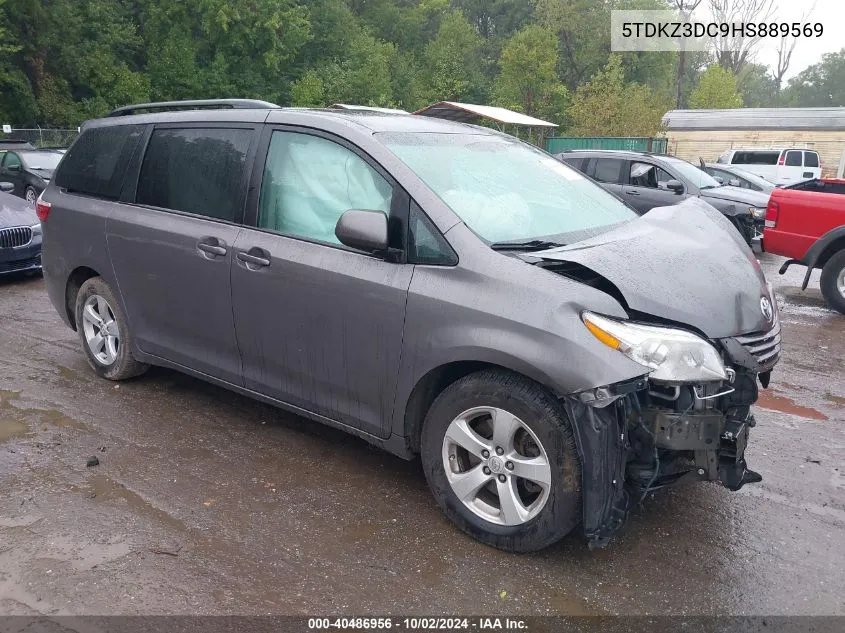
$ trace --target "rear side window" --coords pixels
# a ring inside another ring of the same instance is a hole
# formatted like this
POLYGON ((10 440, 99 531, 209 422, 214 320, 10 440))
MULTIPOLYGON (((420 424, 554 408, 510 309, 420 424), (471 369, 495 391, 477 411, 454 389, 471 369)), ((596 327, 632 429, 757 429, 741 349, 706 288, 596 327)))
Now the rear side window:
POLYGON ((732 164, 772 165, 777 165, 780 156, 780 152, 776 150, 774 151, 736 151, 732 160, 732 164))
POLYGON ((802 151, 788 151, 786 154, 785 165, 788 166, 802 166, 802 151))
POLYGON ((91 128, 84 131, 65 155, 55 176, 55 184, 59 187, 71 192, 112 199, 117 199, 120 195, 127 165, 143 131, 143 126, 135 125, 114 126, 91 128))
POLYGON ((582 170, 583 164, 587 159, 580 158, 576 158, 560 157, 563 162, 568 165, 578 170, 582 170))
POLYGON ((590 168, 591 175, 596 181, 604 183, 617 184, 620 182, 620 174, 623 161, 619 159, 602 158, 593 159, 590 168))
POLYGON ((2 167, 7 168, 21 168, 21 163, 20 159, 16 153, 12 152, 8 152, 3 159, 2 167))
POLYGON ((804 167, 810 167, 815 168, 819 167, 819 158, 817 152, 804 151, 804 167))
POLYGON ((251 129, 201 128, 155 129, 150 139, 142 166, 137 189, 136 203, 180 211, 233 222, 240 219, 242 185, 247 154, 253 134, 251 129))

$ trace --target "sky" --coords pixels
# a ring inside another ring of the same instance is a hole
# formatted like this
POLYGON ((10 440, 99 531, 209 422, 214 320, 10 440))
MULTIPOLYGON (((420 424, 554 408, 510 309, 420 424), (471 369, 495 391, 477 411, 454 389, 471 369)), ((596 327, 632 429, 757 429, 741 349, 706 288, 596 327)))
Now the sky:
MULTIPOLYGON (((824 28, 822 37, 800 38, 797 42, 786 77, 788 79, 796 75, 809 66, 818 62, 824 53, 837 52, 845 47, 845 0, 792 0, 775 0, 775 19, 779 22, 791 22, 801 20, 803 14, 813 7, 812 12, 805 21, 811 23, 820 22, 824 28)), ((773 68, 777 63, 777 41, 763 41, 757 49, 755 61, 773 68)), ((709 16, 709 9, 704 9, 707 4, 705 0, 696 13, 697 17, 709 16)))

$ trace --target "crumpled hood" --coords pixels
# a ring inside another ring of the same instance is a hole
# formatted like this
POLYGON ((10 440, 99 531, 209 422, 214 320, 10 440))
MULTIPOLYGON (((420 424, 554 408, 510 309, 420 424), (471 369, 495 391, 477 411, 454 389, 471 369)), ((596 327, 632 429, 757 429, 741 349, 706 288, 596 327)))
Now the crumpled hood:
POLYGON ((771 297, 765 277, 756 258, 730 223, 716 210, 696 198, 690 198, 676 206, 654 208, 643 216, 604 234, 568 246, 530 254, 547 261, 575 262, 604 277, 617 287, 631 310, 694 327, 711 338, 723 338, 751 332, 768 331, 773 326, 761 312, 761 297, 771 297))
POLYGON ((23 199, 4 192, 0 192, 0 229, 16 226, 31 226, 38 224, 39 220, 35 212, 35 208, 23 199))
POLYGON ((703 200, 714 199, 723 200, 749 206, 754 206, 760 208, 766 208, 770 195, 764 193, 742 188, 729 186, 722 186, 717 188, 701 190, 700 194, 703 200))

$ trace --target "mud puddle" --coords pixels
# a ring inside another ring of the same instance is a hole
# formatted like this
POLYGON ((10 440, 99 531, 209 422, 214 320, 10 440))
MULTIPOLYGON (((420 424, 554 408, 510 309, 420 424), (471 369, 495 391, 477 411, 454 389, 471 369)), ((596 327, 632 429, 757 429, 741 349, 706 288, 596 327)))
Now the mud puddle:
POLYGON ((16 437, 27 435, 29 432, 29 428, 27 424, 19 420, 7 419, 0 419, 0 443, 8 441, 16 437))
MULTIPOLYGON (((138 514, 153 518, 162 524, 183 531, 187 528, 183 521, 156 507, 135 492, 128 489, 122 484, 104 475, 96 475, 89 478, 85 491, 89 497, 99 502, 116 502, 124 505, 138 514)), ((73 487, 76 491, 81 489, 73 487)))
POLYGON ((825 421, 829 419, 826 415, 815 409, 797 404, 794 400, 782 395, 776 395, 770 392, 762 391, 756 405, 762 408, 767 409, 811 419, 825 421))

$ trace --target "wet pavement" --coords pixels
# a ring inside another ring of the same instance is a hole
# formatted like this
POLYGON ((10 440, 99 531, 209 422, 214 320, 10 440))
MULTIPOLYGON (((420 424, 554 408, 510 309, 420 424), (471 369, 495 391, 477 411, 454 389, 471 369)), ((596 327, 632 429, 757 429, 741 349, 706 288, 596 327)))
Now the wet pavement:
POLYGON ((576 533, 537 555, 512 555, 483 546, 454 529, 440 513, 428 491, 419 463, 402 461, 343 434, 168 370, 155 369, 139 379, 118 384, 96 378, 87 366, 75 334, 59 321, 38 278, 0 280, 0 614, 521 614, 845 614, 845 317, 825 308, 815 275, 807 293, 798 291, 803 272, 796 267, 785 278, 775 274, 781 258, 760 256, 778 294, 784 331, 784 356, 756 410, 758 423, 748 449, 749 464, 765 478, 735 494, 713 484, 696 484, 657 493, 634 512, 621 534, 607 549, 590 552, 576 533), (90 456, 98 457, 99 466, 85 467, 90 456))

